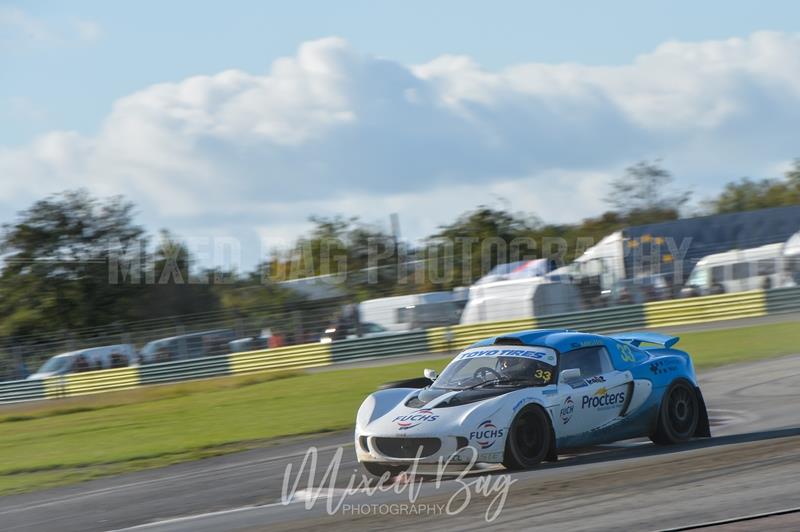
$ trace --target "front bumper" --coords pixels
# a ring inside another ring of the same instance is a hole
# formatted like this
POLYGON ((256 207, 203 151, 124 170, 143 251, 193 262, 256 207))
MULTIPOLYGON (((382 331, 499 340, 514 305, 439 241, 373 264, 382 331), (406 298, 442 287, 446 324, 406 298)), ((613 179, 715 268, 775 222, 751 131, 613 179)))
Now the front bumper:
POLYGON ((359 462, 375 462, 391 464, 411 464, 415 462, 422 464, 446 464, 453 465, 468 464, 472 462, 495 463, 502 463, 502 452, 492 452, 470 445, 469 440, 464 436, 418 435, 410 436, 357 434, 355 440, 356 455, 359 462))

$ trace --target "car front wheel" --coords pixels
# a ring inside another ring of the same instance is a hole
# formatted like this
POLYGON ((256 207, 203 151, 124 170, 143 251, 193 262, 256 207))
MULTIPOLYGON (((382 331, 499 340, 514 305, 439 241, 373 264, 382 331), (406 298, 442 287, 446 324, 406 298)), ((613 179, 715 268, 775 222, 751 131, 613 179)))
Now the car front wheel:
POLYGON ((547 415, 542 408, 537 405, 528 405, 519 412, 513 421, 506 441, 503 464, 508 469, 516 470, 532 468, 550 456, 553 443, 552 433, 547 415))

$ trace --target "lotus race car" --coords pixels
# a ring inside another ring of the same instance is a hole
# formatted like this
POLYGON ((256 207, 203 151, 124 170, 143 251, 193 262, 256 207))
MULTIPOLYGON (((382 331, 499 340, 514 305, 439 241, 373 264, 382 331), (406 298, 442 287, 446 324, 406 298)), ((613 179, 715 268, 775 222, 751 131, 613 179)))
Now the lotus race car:
POLYGON ((606 336, 562 330, 530 330, 480 340, 457 355, 438 376, 434 370, 425 369, 425 376, 434 382, 423 389, 405 387, 380 390, 367 397, 357 412, 355 444, 358 461, 373 475, 396 475, 414 463, 449 464, 476 462, 501 464, 510 469, 529 469, 544 460, 555 461, 559 451, 645 436, 659 444, 672 444, 710 435, 708 415, 689 354, 673 348, 679 338, 647 332, 606 336))

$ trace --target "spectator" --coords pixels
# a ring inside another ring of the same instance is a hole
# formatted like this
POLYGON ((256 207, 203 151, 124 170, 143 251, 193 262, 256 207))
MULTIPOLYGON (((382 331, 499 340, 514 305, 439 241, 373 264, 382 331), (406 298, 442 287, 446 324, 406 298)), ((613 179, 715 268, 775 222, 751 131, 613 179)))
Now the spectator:
POLYGON ((126 359, 121 353, 115 352, 110 355, 110 366, 112 369, 117 368, 126 367, 127 363, 126 359))
POLYGON ((88 361, 85 356, 81 354, 76 359, 74 364, 74 368, 75 372, 85 372, 91 370, 90 365, 88 361))
POLYGON ((285 339, 283 335, 279 333, 276 333, 269 337, 268 346, 271 350, 271 348, 281 347, 285 345, 285 339))

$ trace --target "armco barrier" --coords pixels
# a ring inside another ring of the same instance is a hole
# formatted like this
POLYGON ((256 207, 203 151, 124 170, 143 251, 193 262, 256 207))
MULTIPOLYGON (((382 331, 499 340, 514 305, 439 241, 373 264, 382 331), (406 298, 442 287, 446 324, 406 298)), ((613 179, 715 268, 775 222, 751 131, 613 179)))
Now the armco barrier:
POLYGON ((294 369, 298 369, 330 365, 332 361, 331 352, 331 344, 316 343, 269 349, 267 350, 240 353, 229 355, 231 372, 237 374, 294 369))
POLYGON ((800 287, 794 287, 792 288, 787 288, 770 290, 766 292, 766 308, 767 314, 775 314, 800 311, 800 287))
POLYGON ((537 327, 545 329, 567 329, 591 332, 606 332, 623 329, 637 329, 645 327, 645 313, 643 305, 625 305, 621 306, 573 313, 545 316, 537 318, 537 327))
POLYGON ((45 398, 45 392, 44 383, 40 380, 19 380, 0 383, 0 403, 11 403, 24 401, 28 401, 45 398))
POLYGON ((45 393, 46 398, 52 398, 83 395, 134 388, 139 385, 139 377, 137 368, 119 368, 71 375, 44 379, 45 393))
POLYGON ((503 333, 536 328, 536 322, 532 317, 514 320, 464 325, 460 325, 449 327, 439 327, 428 330, 428 342, 431 352, 444 352, 463 348, 485 337, 503 334, 503 333))
POLYGON ((139 378, 141 385, 172 382, 226 375, 230 374, 229 355, 221 355, 178 361, 166 362, 146 365, 139 368, 139 378))
POLYGON ((674 300, 646 303, 645 307, 646 327, 660 327, 752 317, 765 316, 767 312, 765 290, 756 290, 740 293, 716 295, 674 300))
POLYGON ((419 354, 430 352, 426 330, 406 332, 381 336, 342 340, 331 343, 332 362, 336 363, 351 360, 385 356, 419 354))

